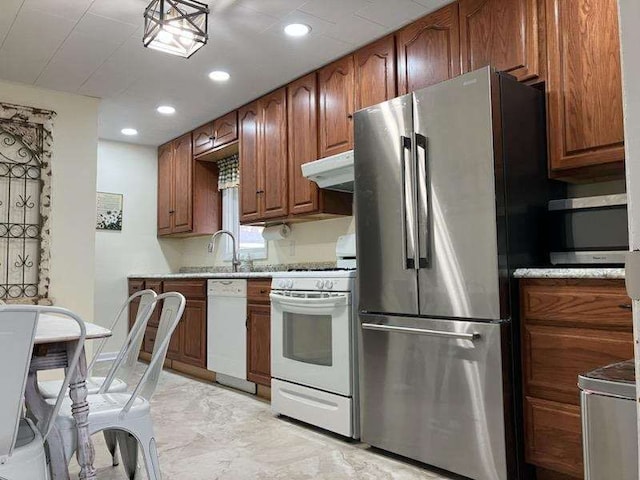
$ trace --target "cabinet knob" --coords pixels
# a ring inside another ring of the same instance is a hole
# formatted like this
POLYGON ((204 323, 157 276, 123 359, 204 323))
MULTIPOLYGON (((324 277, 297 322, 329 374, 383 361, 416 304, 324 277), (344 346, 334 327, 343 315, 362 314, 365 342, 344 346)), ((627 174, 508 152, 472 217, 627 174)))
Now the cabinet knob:
POLYGON ((214 141, 215 141, 216 137, 217 136, 213 135, 209 137, 209 140, 214 141))
POLYGON ((175 212, 175 210, 169 210, 169 214, 174 214, 175 212))
POLYGON ((263 194, 266 192, 263 190, 257 190, 256 193, 259 194, 263 194))
POLYGON ((353 116, 352 114, 348 114, 347 117, 347 118, 351 120, 352 118, 353 120, 353 116))
POLYGON ((263 294, 267 293, 267 290, 266 289, 262 289, 261 288, 260 293, 263 294))
POLYGON ((627 310, 632 310, 632 305, 630 304, 621 304, 620 303, 619 308, 627 310))

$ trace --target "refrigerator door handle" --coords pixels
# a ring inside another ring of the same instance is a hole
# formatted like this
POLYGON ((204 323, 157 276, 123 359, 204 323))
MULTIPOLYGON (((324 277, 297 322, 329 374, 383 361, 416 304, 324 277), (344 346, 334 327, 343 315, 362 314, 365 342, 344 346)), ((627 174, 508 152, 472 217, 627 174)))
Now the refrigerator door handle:
POLYGON ((418 265, 419 268, 428 268, 430 265, 430 244, 431 240, 430 209, 428 163, 428 139, 423 135, 415 133, 416 157, 417 184, 418 228, 418 242, 419 240, 418 253, 419 258, 418 265))
POLYGON ((401 206, 403 227, 402 230, 402 242, 404 246, 404 269, 419 269, 418 262, 416 261, 417 249, 415 221, 415 188, 414 175, 412 142, 411 138, 405 136, 401 136, 402 179, 402 202, 401 206))
POLYGON ((362 323, 361 325, 363 330, 372 330, 377 331, 399 333, 437 337, 452 339, 457 339, 473 341, 480 339, 481 335, 477 332, 469 333, 463 333, 426 329, 407 327, 401 327, 384 325, 369 323, 362 323))

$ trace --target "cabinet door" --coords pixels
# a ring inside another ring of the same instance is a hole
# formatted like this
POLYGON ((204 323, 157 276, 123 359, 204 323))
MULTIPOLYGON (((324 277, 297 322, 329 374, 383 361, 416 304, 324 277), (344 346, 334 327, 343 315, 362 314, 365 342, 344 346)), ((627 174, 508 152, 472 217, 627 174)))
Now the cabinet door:
POLYGON ((260 219, 267 219, 287 216, 288 212, 287 165, 287 124, 286 89, 282 88, 264 97, 259 102, 259 124, 260 132, 258 153, 259 157, 258 168, 261 178, 261 186, 259 190, 260 200, 260 219))
POLYGON ((271 381, 270 368, 270 347, 271 341, 270 320, 270 306, 266 305, 248 305, 247 334, 247 380, 263 385, 270 386, 271 381))
POLYGON ((196 157, 202 154, 206 153, 214 147, 214 123, 209 123, 193 131, 193 137, 192 141, 193 145, 193 156, 196 157))
POLYGON ((319 158, 335 155, 353 148, 353 123, 354 101, 354 71, 353 56, 348 56, 318 70, 319 92, 319 158))
POLYGON ((240 197, 240 222, 247 223, 257 221, 260 215, 258 190, 260 190, 258 170, 258 106, 256 101, 239 110, 239 157, 240 179, 239 195, 240 197))
POLYGON ((214 121, 213 124, 213 143, 212 147, 215 148, 222 146, 237 140, 238 138, 237 111, 233 111, 214 121))
MULTIPOLYGON (((136 319, 140 300, 139 298, 129 304, 128 317, 128 327, 130 331, 134 324, 136 319)), ((139 280, 129 279, 128 282, 128 295, 130 296, 139 291, 143 290, 145 287, 145 280, 139 280)))
POLYGON ((189 299, 187 302, 181 323, 182 324, 181 341, 181 356, 180 360, 186 363, 206 369, 206 301, 189 299))
POLYGON ((172 233, 173 201, 173 149, 171 141, 170 143, 160 146, 158 150, 158 187, 157 210, 157 231, 158 235, 166 235, 172 233))
POLYGON ((174 202, 173 225, 173 233, 189 232, 192 228, 192 211, 193 207, 192 200, 192 176, 193 162, 191 138, 191 133, 189 133, 173 141, 174 161, 174 202))
POLYGON ((391 35, 362 48, 354 54, 355 72, 355 111, 383 102, 396 96, 396 68, 395 37, 391 35))
POLYGON ((462 60, 462 69, 464 73, 489 65, 500 71, 509 72, 521 81, 536 79, 539 75, 538 8, 538 0, 459 0, 460 18, 460 45, 462 60))
POLYGON ((182 340, 183 332, 184 314, 183 317, 174 331, 171 338, 167 352, 167 358, 174 360, 182 361, 182 340))
MULTIPOLYGON (((157 302, 153 312, 148 321, 149 326, 157 328, 159 324, 160 315, 162 308, 162 301, 157 302)), ((163 293, 162 286, 162 281, 154 280, 146 280, 146 288, 154 291, 157 295, 163 293)))
POLYGON ((562 177, 562 170, 590 166, 605 166, 623 173, 624 150, 622 96, 617 0, 546 0, 548 75, 548 120, 550 163, 553 176, 562 177))
POLYGON ((396 33, 398 64, 398 94, 406 94, 460 75, 459 21, 457 2, 434 12, 411 24, 396 33))
POLYGON ((312 73, 290 84, 287 90, 288 128, 289 196, 289 211, 292 215, 313 213, 318 210, 319 197, 317 184, 302 176, 301 165, 318 159, 317 129, 317 83, 316 74, 312 73))

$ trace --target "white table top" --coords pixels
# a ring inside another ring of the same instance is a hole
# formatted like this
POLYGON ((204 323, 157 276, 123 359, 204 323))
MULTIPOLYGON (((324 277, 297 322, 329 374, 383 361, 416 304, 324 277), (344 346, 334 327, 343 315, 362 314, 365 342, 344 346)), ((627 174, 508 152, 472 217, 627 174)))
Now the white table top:
MULTIPOLYGON (((71 318, 52 314, 42 314, 39 319, 38 324, 36 328, 35 343, 40 344, 54 343, 75 340, 80 336, 80 329, 76 321, 71 318)), ((85 322, 86 332, 86 339, 96 339, 110 337, 113 333, 108 329, 104 328, 92 323, 85 322)))

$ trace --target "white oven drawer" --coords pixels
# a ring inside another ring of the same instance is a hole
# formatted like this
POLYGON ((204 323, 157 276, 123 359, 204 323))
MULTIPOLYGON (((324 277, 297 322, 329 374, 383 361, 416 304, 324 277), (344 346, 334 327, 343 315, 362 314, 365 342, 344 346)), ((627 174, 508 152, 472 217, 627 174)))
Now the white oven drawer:
POLYGON ((353 437, 353 399, 278 380, 272 378, 272 385, 271 406, 274 413, 282 414, 345 436, 353 437))

